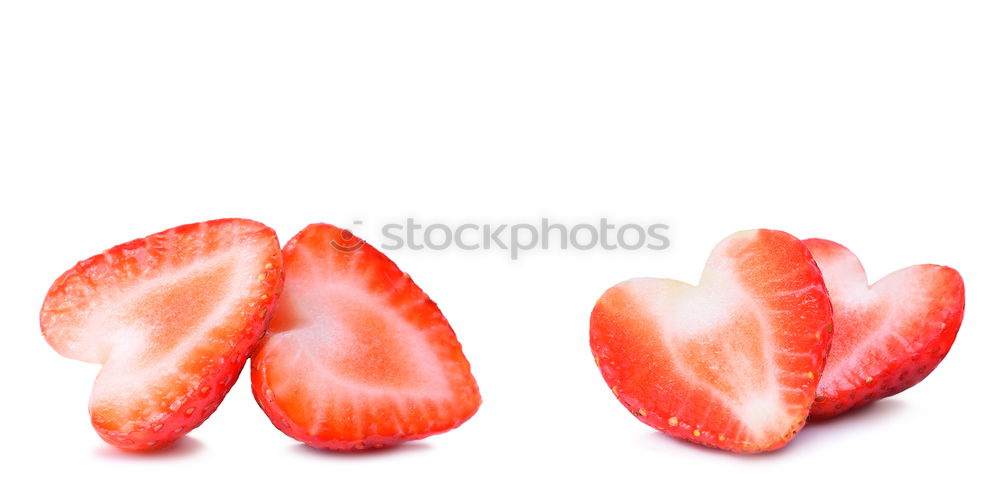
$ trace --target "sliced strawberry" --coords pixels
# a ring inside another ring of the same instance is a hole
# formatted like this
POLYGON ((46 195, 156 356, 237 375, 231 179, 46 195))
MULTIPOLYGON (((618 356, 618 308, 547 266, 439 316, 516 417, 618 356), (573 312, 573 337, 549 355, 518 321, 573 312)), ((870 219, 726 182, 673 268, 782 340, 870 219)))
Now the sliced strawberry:
POLYGON ((380 447, 444 432, 460 425, 476 412, 481 402, 478 388, 455 334, 437 307, 411 279, 383 254, 346 231, 327 224, 311 224, 287 243, 283 251, 286 270, 286 287, 267 335, 252 359, 252 384, 256 400, 275 426, 284 433, 313 447, 340 450, 380 447))
POLYGON ((964 285, 961 277, 955 269, 934 265, 916 265, 894 272, 869 286, 865 271, 856 256, 842 245, 824 239, 809 239, 804 241, 822 270, 834 309, 835 332, 827 366, 820 381, 810 419, 822 419, 832 417, 848 410, 900 392, 923 380, 941 362, 952 346, 962 321, 964 309, 964 285))
POLYGON ((694 442, 733 451, 752 453, 780 448, 798 432, 807 417, 831 341, 832 311, 820 272, 803 243, 785 232, 767 230, 738 232, 722 241, 712 252, 698 286, 667 279, 637 278, 613 286, 598 301, 591 315, 591 348, 602 374, 618 400, 640 420, 662 432, 694 442))
POLYGON ((49 344, 60 354, 81 361, 103 364, 89 399, 92 424, 101 437, 112 445, 129 450, 147 450, 168 444, 198 426, 215 410, 238 376, 254 344, 264 332, 281 285, 281 254, 275 232, 262 224, 244 219, 225 219, 181 226, 116 246, 73 267, 56 280, 45 299, 40 318, 42 332, 49 344))

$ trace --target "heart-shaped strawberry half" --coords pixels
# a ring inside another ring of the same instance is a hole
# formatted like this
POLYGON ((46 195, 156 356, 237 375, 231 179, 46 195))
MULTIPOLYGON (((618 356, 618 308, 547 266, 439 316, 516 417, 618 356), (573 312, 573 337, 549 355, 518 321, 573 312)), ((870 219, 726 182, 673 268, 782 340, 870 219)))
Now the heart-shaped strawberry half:
POLYGON ((769 229, 739 232, 723 240, 713 251, 697 286, 669 279, 639 278, 623 282, 606 291, 596 304, 591 317, 591 348, 601 373, 619 401, 642 422, 668 434, 700 444, 738 452, 751 453, 779 449, 802 428, 809 412, 831 342, 833 310, 820 271, 803 242, 786 233, 769 229))
POLYGON ((47 293, 40 316, 41 332, 52 347, 66 357, 103 365, 90 396, 91 424, 105 441, 128 450, 146 450, 164 446, 189 432, 212 414, 235 382, 255 343, 264 333, 282 284, 282 259, 275 231, 260 223, 243 219, 223 219, 181 226, 120 245, 81 262, 58 278, 47 293))
POLYGON ((843 245, 823 239, 809 239, 804 241, 821 269, 833 304, 835 332, 827 365, 820 382, 810 419, 829 418, 879 399, 893 395, 913 386, 928 376, 943 359, 953 344, 962 321, 964 309, 964 283, 958 272, 952 268, 930 264, 916 265, 895 272, 870 285, 859 259, 843 245))

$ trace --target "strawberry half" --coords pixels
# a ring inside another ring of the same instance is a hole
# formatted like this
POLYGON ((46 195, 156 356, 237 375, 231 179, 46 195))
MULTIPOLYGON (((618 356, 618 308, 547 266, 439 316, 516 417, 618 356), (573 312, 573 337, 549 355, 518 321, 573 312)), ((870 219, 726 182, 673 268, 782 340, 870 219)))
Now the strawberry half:
POLYGON ((832 337, 832 310, 820 272, 803 243, 785 232, 755 229, 734 234, 717 245, 708 261, 698 286, 668 279, 638 278, 611 287, 598 301, 591 315, 591 348, 602 375, 620 402, 639 420, 670 435, 704 445, 748 453, 779 449, 801 429, 809 411, 832 337))
POLYGON ((224 219, 181 226, 123 244, 76 264, 55 281, 45 299, 40 316, 42 333, 54 350, 69 358, 102 365, 89 401, 93 427, 106 442, 123 449, 144 450, 160 447, 177 439, 207 420, 233 385, 252 348, 263 333, 282 283, 280 247, 273 229, 246 219, 224 219))
POLYGON ((810 419, 822 419, 832 417, 851 409, 900 392, 923 380, 941 362, 952 346, 962 321, 964 309, 964 283, 958 272, 951 268, 929 264, 912 266, 895 272, 869 286, 865 271, 856 256, 842 245, 824 239, 809 239, 804 241, 822 270, 834 309, 835 333, 827 365, 820 382, 810 419))
POLYGON ((472 416, 481 404, 478 388, 456 336, 434 302, 387 257, 349 232, 327 224, 312 224, 288 242, 283 250, 287 283, 269 330, 252 359, 252 383, 255 399, 274 425, 284 433, 313 447, 337 450, 375 448, 421 438, 455 428, 472 416))

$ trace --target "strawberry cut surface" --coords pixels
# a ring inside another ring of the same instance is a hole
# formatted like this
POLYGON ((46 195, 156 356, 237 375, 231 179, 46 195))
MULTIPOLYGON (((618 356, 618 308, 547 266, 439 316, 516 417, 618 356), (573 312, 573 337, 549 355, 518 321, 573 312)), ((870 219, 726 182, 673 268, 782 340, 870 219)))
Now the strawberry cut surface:
POLYGON ((92 389, 89 408, 93 427, 104 440, 122 449, 145 450, 165 446, 201 424, 216 408, 236 380, 254 344, 262 336, 281 287, 281 256, 276 234, 265 225, 245 219, 224 219, 181 226, 122 244, 77 264, 57 279, 48 292, 40 316, 42 333, 54 350, 69 358, 103 365, 92 389))
POLYGON ((337 450, 376 448, 441 433, 459 426, 476 412, 481 401, 476 382, 454 332, 434 302, 386 256, 348 232, 327 224, 312 224, 285 245, 286 286, 268 333, 252 359, 252 381, 255 398, 275 426, 286 434, 313 447, 337 450))
POLYGON ((725 239, 713 250, 698 286, 668 279, 638 278, 621 283, 606 291, 592 310, 590 344, 601 374, 619 401, 639 420, 670 435, 704 445, 750 454, 780 448, 799 431, 807 417, 830 344, 832 329, 832 309, 820 272, 803 243, 787 233, 769 230, 742 231, 725 239))
POLYGON ((865 271, 857 257, 843 245, 823 239, 809 239, 804 241, 823 272, 834 309, 835 333, 826 369, 819 384, 816 401, 812 408, 811 419, 825 419, 907 389, 927 377, 943 359, 952 346, 962 321, 964 309, 964 283, 958 272, 951 268, 928 264, 912 266, 895 272, 869 285, 865 271))

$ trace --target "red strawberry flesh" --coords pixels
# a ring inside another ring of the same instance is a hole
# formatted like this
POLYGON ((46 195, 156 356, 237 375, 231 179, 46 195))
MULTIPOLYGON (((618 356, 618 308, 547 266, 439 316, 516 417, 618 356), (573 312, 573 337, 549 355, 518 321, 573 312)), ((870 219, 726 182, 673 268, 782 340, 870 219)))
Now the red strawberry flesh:
POLYGON ((254 344, 262 336, 281 286, 281 256, 276 234, 263 224, 243 219, 225 219, 181 226, 111 248, 76 265, 55 281, 44 302, 40 319, 43 335, 53 348, 66 357, 103 365, 90 395, 91 424, 105 441, 128 450, 145 450, 165 446, 199 425, 214 411, 234 383, 254 344))
POLYGON ((475 413, 480 403, 479 391, 466 359, 452 329, 437 307, 390 259, 346 231, 323 223, 308 226, 285 246, 286 286, 270 330, 252 361, 253 394, 274 425, 288 435, 313 447, 337 450, 375 448, 430 436, 457 427, 475 413))
POLYGON ((913 386, 930 374, 950 350, 962 321, 964 309, 964 284, 958 272, 951 268, 929 264, 913 266, 894 272, 869 286, 865 271, 857 257, 842 245, 824 239, 809 239, 804 241, 823 272, 834 309, 835 332, 828 362, 818 388, 816 403, 812 407, 811 419, 829 418, 879 399, 893 395, 913 386))
POLYGON ((832 311, 820 272, 802 242, 781 231, 755 230, 738 233, 722 241, 711 254, 698 287, 667 279, 635 278, 612 287, 600 298, 591 316, 591 347, 601 372, 614 394, 639 420, 665 433, 701 444, 741 452, 759 452, 780 448, 797 433, 806 419, 830 343, 832 311))

